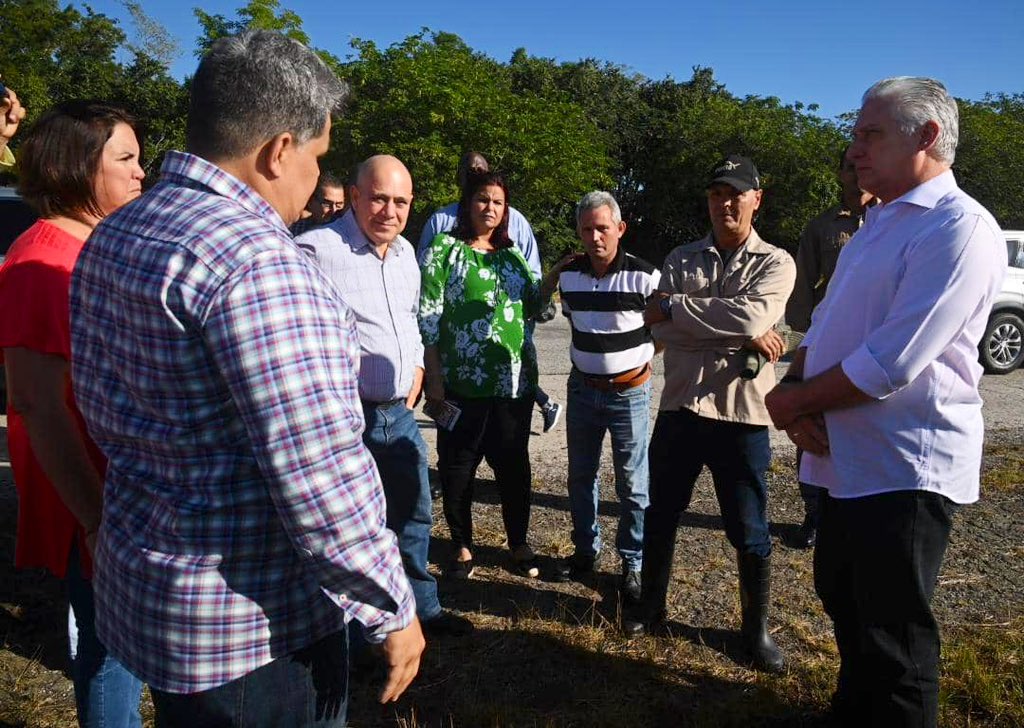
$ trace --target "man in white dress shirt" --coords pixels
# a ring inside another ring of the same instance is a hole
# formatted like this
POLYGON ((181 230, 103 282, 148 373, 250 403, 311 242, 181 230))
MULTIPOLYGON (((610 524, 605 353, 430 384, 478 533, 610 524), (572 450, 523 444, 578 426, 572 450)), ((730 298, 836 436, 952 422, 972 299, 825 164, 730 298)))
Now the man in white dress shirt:
POLYGON ((959 189, 951 170, 958 138, 958 107, 941 83, 930 79, 902 77, 879 81, 864 94, 849 153, 862 186, 882 201, 868 212, 865 224, 844 247, 825 298, 813 314, 811 327, 785 379, 765 400, 774 421, 804 452, 800 480, 826 488, 815 556, 815 588, 833 622, 842 665, 832 707, 842 725, 936 726, 940 633, 930 606, 955 510, 978 499, 983 434, 977 346, 1007 265, 1005 245, 995 220, 982 206, 959 189))

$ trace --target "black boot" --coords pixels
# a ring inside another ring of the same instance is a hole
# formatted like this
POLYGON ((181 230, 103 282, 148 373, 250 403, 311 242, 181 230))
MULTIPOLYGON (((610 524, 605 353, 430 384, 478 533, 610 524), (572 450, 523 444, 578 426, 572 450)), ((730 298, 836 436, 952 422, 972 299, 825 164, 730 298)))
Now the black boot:
POLYGON ((784 657, 767 630, 767 615, 769 607, 770 583, 770 557, 761 557, 754 554, 742 554, 738 555, 739 578, 742 616, 742 634, 756 669, 768 672, 781 672, 785 666, 784 657))

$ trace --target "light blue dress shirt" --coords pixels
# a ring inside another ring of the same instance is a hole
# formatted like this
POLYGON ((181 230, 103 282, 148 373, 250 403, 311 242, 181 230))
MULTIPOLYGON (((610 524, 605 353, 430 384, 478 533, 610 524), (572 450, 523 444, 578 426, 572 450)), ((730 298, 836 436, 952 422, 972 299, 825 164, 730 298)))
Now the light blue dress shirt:
POLYGON ((853 384, 876 401, 825 413, 831 453, 823 457, 803 453, 800 481, 826 487, 834 498, 852 498, 905 489, 936 492, 959 504, 977 501, 984 430, 978 384, 982 373, 977 347, 1007 267, 1005 241, 993 216, 959 188, 949 170, 892 201, 868 210, 865 224, 844 247, 823 302, 815 309, 806 339, 805 377, 816 375, 839 363, 853 384))
POLYGON ((415 367, 423 368, 423 350, 417 318, 420 293, 420 271, 412 244, 400 235, 390 244, 383 259, 378 256, 373 245, 362 233, 351 210, 327 225, 296 237, 296 244, 312 255, 322 270, 338 287, 342 298, 355 315, 361 355, 358 385, 360 398, 367 401, 382 402, 407 397, 412 387, 415 367))

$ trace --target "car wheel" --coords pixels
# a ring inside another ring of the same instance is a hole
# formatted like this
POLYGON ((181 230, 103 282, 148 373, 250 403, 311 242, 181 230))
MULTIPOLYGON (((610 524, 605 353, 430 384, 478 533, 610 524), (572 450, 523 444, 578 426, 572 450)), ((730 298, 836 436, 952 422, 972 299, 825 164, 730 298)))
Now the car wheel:
POLYGON ((1005 374, 1017 368, 1024 359, 1024 322, 1019 315, 1002 311, 991 316, 980 346, 980 360, 986 372, 994 374, 1005 374))

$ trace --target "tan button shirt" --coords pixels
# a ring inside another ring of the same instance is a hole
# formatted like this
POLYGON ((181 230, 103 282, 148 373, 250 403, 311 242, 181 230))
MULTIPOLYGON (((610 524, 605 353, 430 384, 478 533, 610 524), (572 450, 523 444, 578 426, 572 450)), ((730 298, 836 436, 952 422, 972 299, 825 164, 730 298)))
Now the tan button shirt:
POLYGON ((672 320, 656 324, 652 329, 653 336, 665 346, 665 384, 660 405, 662 411, 686 408, 703 417, 759 425, 770 425, 771 421, 764 404, 764 397, 775 385, 774 366, 765 366, 753 380, 739 378, 748 354, 743 344, 764 333, 780 320, 795 280, 795 264, 788 252, 764 242, 753 229, 745 244, 724 264, 711 236, 677 247, 665 259, 659 289, 672 294, 672 320))
POLYGON ((835 270, 838 257, 845 244, 861 226, 863 217, 840 205, 831 208, 810 221, 802 234, 796 254, 797 275, 795 287, 786 308, 786 321, 794 330, 806 332, 810 326, 812 311, 824 297, 830 279, 835 270))

